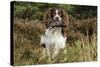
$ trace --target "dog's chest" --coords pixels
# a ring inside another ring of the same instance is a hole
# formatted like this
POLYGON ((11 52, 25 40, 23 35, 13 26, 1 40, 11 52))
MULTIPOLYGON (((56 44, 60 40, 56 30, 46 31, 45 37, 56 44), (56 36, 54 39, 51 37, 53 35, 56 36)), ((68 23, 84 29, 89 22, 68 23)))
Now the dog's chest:
POLYGON ((55 45, 59 48, 64 48, 65 47, 66 37, 63 37, 61 33, 61 30, 63 29, 59 28, 56 28, 52 29, 48 29, 45 31, 44 40, 45 44, 51 45, 55 45))

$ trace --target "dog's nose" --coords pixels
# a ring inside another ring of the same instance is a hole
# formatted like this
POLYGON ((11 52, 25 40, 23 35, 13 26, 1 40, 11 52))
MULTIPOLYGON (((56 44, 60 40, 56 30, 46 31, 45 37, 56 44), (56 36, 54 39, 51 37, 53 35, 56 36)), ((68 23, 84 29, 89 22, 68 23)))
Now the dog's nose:
POLYGON ((59 18, 60 17, 55 17, 55 21, 56 19, 58 22, 59 18))

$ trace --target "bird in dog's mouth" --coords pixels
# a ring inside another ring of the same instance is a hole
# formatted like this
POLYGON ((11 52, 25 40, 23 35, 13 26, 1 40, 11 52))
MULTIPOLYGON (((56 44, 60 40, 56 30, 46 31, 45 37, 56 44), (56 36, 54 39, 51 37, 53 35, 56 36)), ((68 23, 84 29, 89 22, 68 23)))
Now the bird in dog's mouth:
POLYGON ((58 21, 59 20, 49 20, 48 28, 49 27, 53 28, 56 27, 66 27, 66 26, 62 20, 58 21))

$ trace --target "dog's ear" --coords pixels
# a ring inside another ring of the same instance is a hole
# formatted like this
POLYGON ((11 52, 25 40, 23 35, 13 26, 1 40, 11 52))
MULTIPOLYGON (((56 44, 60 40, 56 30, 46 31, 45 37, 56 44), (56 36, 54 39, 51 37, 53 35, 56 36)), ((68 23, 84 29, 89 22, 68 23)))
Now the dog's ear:
POLYGON ((67 33, 69 26, 69 17, 66 11, 62 10, 61 9, 62 13, 62 15, 63 23, 67 26, 63 28, 62 29, 62 33, 65 38, 67 35, 66 31, 67 33))
POLYGON ((43 17, 43 23, 44 23, 46 27, 48 27, 48 23, 51 18, 51 12, 52 8, 49 8, 45 13, 43 17))
POLYGON ((67 12, 63 10, 61 10, 62 12, 62 17, 63 21, 67 28, 68 30, 69 24, 69 17, 67 12))

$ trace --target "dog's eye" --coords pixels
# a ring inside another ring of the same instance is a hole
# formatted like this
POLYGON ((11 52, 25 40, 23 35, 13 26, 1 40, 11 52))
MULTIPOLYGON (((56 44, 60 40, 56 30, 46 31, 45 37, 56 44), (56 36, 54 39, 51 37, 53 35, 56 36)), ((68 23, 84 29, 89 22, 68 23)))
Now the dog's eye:
POLYGON ((58 12, 58 15, 61 16, 61 12, 58 12))
POLYGON ((58 14, 61 14, 61 12, 58 12, 58 14))
POLYGON ((51 14, 53 15, 54 17, 56 13, 55 12, 51 14))

